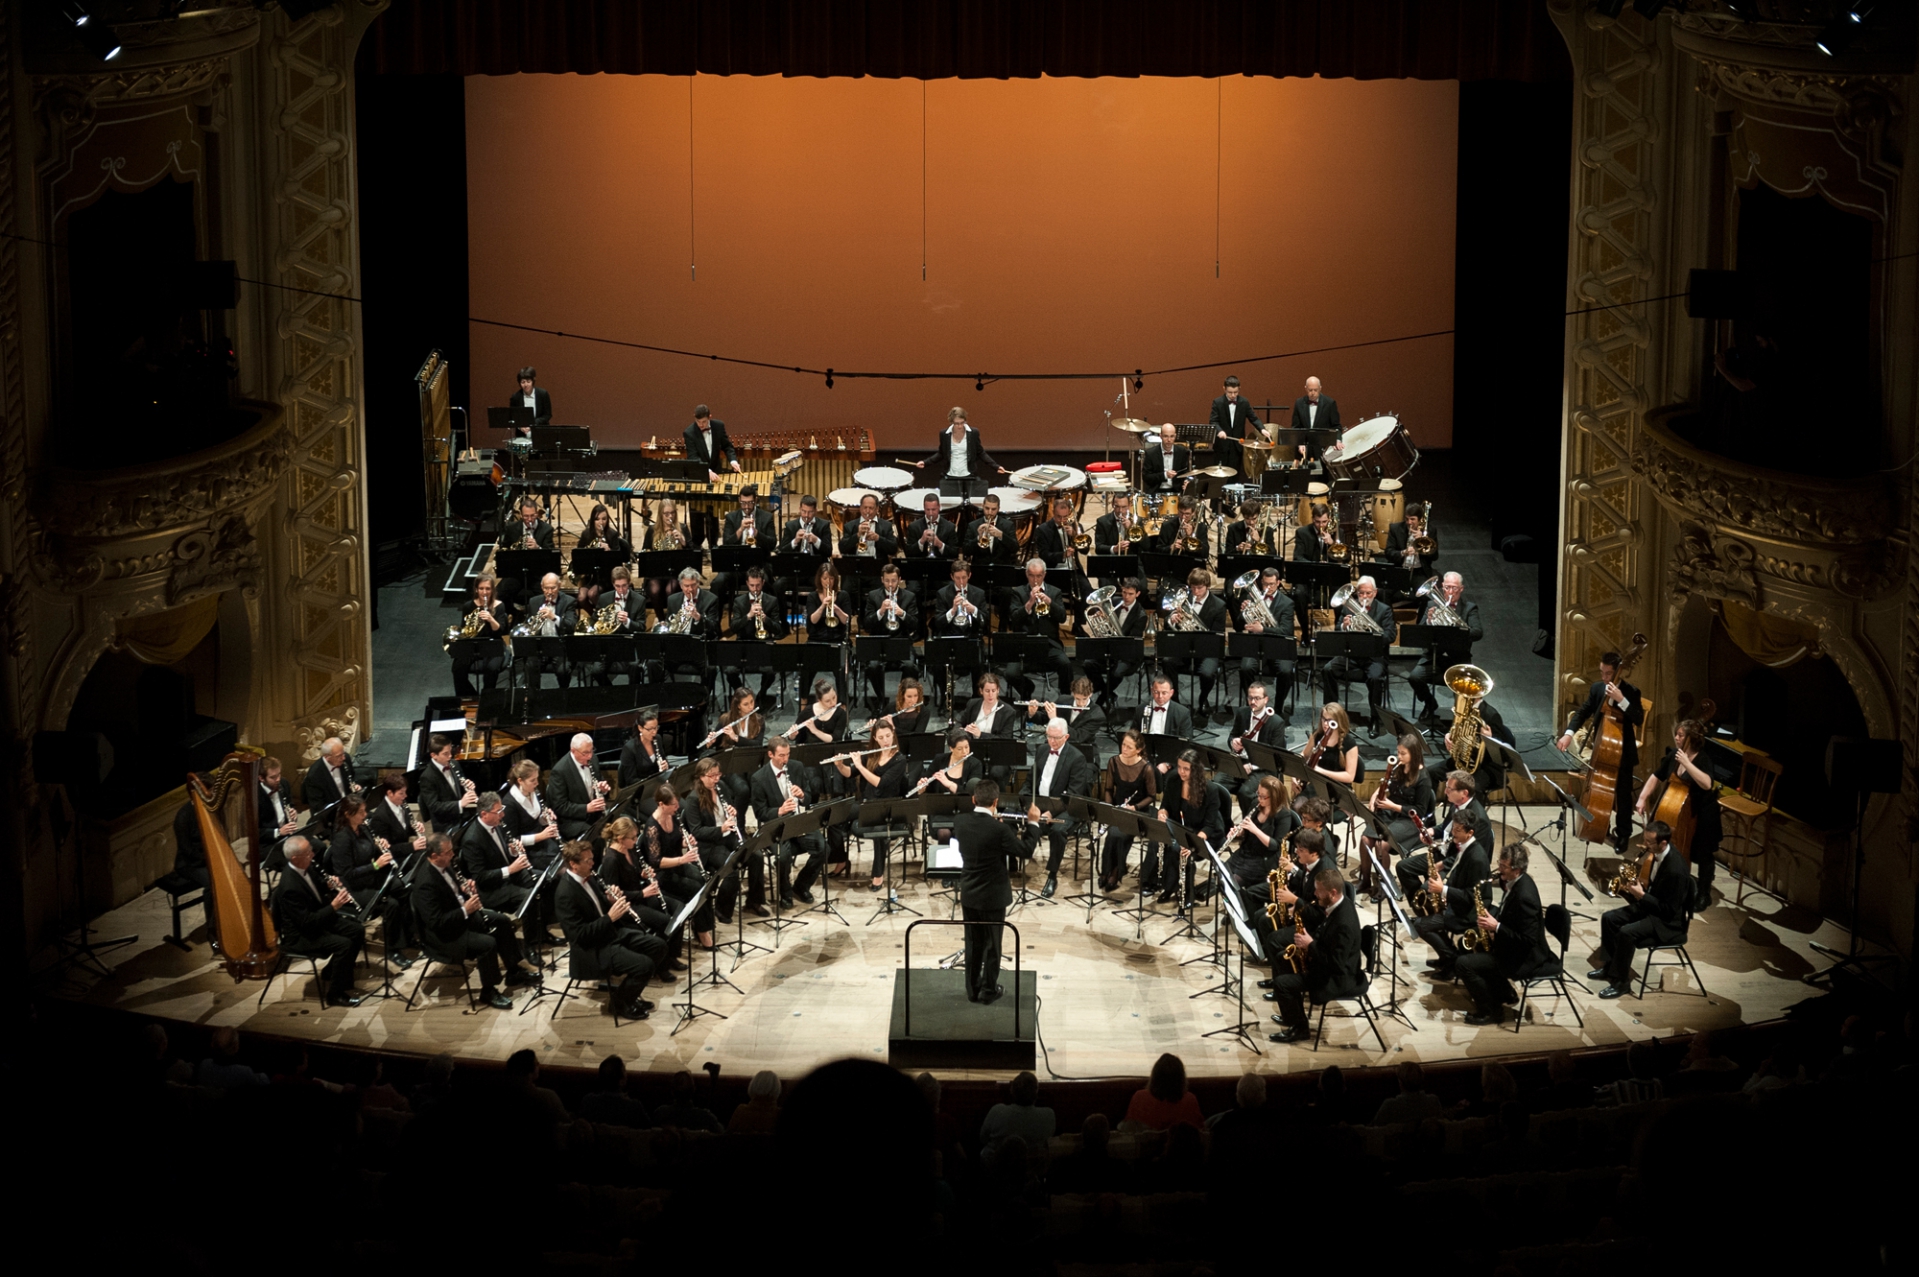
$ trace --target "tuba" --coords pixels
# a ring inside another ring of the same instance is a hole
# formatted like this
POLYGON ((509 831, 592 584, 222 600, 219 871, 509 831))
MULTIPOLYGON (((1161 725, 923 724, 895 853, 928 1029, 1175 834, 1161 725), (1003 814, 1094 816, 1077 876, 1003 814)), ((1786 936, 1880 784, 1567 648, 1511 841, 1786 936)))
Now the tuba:
POLYGON ((1166 628, 1170 630, 1193 632, 1205 631, 1205 627, 1198 617, 1189 590, 1183 588, 1161 601, 1161 610, 1167 614, 1166 628))
POLYGON ((1340 628, 1381 636, 1384 632, 1359 603, 1356 597, 1358 585, 1355 581, 1339 587, 1330 599, 1332 611, 1345 613, 1340 618, 1340 628))
POLYGON ((1108 586, 1094 591, 1086 597, 1084 613, 1085 636, 1090 639, 1109 639, 1122 637, 1122 630, 1115 617, 1115 603, 1118 593, 1116 588, 1108 586))
POLYGON ((1279 624, 1257 588, 1257 583, 1261 575, 1261 569, 1254 569, 1242 574, 1232 582, 1232 589, 1247 591, 1240 607, 1242 620, 1248 623, 1257 623, 1267 631, 1278 632, 1279 624))
POLYGON ((1422 624, 1467 628, 1466 622, 1444 599, 1440 592, 1441 576, 1434 575, 1421 584, 1415 592, 1415 597, 1423 602, 1422 624))
POLYGON ((1480 667, 1464 663, 1451 666, 1443 674, 1444 683, 1455 693, 1454 719, 1446 740, 1448 752, 1457 767, 1470 773, 1477 770, 1484 756, 1485 742, 1481 734, 1481 718, 1478 706, 1496 685, 1491 675, 1480 667))

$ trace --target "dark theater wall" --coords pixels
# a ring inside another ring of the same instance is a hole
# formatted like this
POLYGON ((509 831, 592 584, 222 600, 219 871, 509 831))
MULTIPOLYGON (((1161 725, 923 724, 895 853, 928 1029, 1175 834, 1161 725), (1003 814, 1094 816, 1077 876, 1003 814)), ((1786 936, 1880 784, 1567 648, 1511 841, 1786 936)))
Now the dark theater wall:
MULTIPOLYGON (((882 451, 923 450, 951 404, 965 404, 996 447, 1099 448, 1122 439, 1102 426, 1119 382, 998 381, 976 391, 969 374, 1161 368, 1442 332, 1453 327, 1458 87, 1453 81, 1208 79, 910 81, 703 77, 685 77, 518 75, 465 81, 471 316, 816 369, 966 372, 966 382, 822 379, 471 324, 473 403, 503 403, 520 364, 537 365, 562 423, 587 424, 609 446, 677 432, 703 400, 738 431, 872 429, 882 451), (922 220, 922 92, 926 166, 922 220)), ((1132 411, 1151 420, 1202 420, 1225 372, 1236 370, 1256 402, 1291 402, 1307 374, 1320 375, 1349 422, 1397 410, 1422 448, 1451 445, 1453 338, 1446 336, 1150 377, 1132 411)))

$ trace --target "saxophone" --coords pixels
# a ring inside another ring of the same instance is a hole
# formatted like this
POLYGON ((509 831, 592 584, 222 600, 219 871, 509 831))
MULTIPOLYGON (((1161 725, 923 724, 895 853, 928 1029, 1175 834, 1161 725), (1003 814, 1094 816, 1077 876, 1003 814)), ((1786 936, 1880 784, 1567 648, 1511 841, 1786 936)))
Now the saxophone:
POLYGON ((1491 934, 1478 926, 1476 921, 1479 915, 1486 912, 1482 897, 1482 886, 1496 880, 1490 877, 1474 885, 1472 896, 1472 914, 1476 925, 1455 937, 1455 946, 1460 953, 1482 953, 1490 951, 1492 942, 1491 934))
POLYGON ((1444 682, 1455 694, 1454 718, 1446 740, 1447 749, 1457 768, 1471 773, 1477 771, 1483 759, 1486 746, 1482 733, 1479 705, 1496 684, 1490 674, 1477 666, 1462 663, 1449 667, 1443 675, 1444 682))

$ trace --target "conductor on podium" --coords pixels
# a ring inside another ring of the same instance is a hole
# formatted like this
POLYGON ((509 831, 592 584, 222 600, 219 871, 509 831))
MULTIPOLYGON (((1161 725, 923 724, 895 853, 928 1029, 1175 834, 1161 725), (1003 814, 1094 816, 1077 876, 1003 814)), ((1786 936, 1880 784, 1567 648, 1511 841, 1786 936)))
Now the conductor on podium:
POLYGON ((953 831, 962 859, 959 893, 963 920, 970 925, 965 927, 965 978, 969 1001, 991 1003, 1004 992, 998 981, 1001 958, 1001 928, 1012 900, 1008 868, 1012 858, 1024 858, 1025 850, 1017 839, 995 816, 1000 786, 990 778, 981 780, 973 795, 974 811, 957 815, 953 831))

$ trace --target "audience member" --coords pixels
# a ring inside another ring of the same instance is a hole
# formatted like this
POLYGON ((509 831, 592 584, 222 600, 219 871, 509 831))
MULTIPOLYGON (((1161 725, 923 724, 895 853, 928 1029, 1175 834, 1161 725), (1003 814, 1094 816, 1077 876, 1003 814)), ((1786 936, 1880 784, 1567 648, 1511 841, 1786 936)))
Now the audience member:
POLYGON ((453 1076, 455 1068, 454 1058, 450 1053, 442 1052, 430 1058, 426 1063, 422 1077, 409 1094, 410 1105, 416 1114, 424 1114, 451 1098, 453 1076))
POLYGON ((716 1116, 708 1109, 698 1104, 694 1079, 689 1072, 682 1070, 670 1080, 668 1104, 657 1106, 652 1115, 657 1125, 722 1134, 723 1129, 716 1116))
POLYGON ((941 1160, 941 1174, 949 1182, 963 1177, 969 1161, 962 1130, 957 1118, 941 1109, 942 1089, 938 1078, 929 1072, 922 1072, 913 1080, 932 1110, 934 1117, 934 1147, 941 1160))
POLYGON ((1263 1169, 1270 1161, 1274 1140, 1280 1136, 1267 1101, 1267 1080, 1262 1074, 1245 1073, 1235 1087, 1235 1107, 1207 1119, 1211 1134, 1208 1166, 1210 1190, 1223 1206, 1228 1199, 1236 1201, 1248 1193, 1263 1196, 1270 1191, 1263 1169))
POLYGON ((1047 1182, 1052 1191, 1059 1193, 1118 1193, 1127 1191, 1130 1178, 1130 1167, 1110 1155, 1110 1122, 1104 1114, 1092 1113, 1085 1118, 1080 1129, 1080 1147, 1076 1151, 1054 1161, 1047 1168, 1047 1182))
POLYGON ((1525 1106, 1516 1100, 1509 1100, 1501 1105, 1496 1116, 1490 1120, 1487 1142, 1480 1147, 1476 1162, 1476 1173, 1486 1176, 1527 1172, 1542 1168, 1546 1161, 1545 1150, 1529 1139, 1530 1114, 1525 1106))
POLYGON ((999 1147, 1005 1139, 1016 1135, 1022 1137, 1033 1161, 1043 1161, 1048 1142, 1056 1131, 1056 1114, 1051 1107, 1037 1106, 1038 1084, 1036 1076, 1031 1071, 1021 1071, 1008 1087, 1009 1102, 996 1103, 987 1113, 980 1132, 982 1166, 991 1169, 999 1147))
POLYGON ((747 1101, 734 1110, 727 1125, 727 1133, 739 1135, 772 1135, 776 1132, 780 1114, 781 1081, 778 1075, 770 1070, 760 1070, 748 1083, 747 1101))
POLYGON ((1183 1192, 1201 1188, 1205 1172, 1205 1150, 1199 1126, 1180 1122, 1169 1128, 1163 1149, 1146 1169, 1144 1192, 1183 1192))
POLYGON ((1321 1071, 1317 1080, 1315 1098, 1309 1103, 1301 1120, 1302 1127, 1308 1129, 1322 1129, 1345 1124, 1350 1120, 1348 1103, 1345 1093, 1343 1073, 1337 1065, 1330 1065, 1321 1071))
POLYGON ((1149 1130, 1166 1130, 1179 1123, 1199 1128, 1204 1119, 1196 1098, 1187 1088, 1183 1062, 1175 1055, 1168 1053, 1160 1055, 1153 1067, 1146 1087, 1133 1094, 1123 1121, 1139 1124, 1149 1130))
POLYGON ((411 1112, 408 1099, 384 1079, 384 1060, 376 1055, 367 1058, 358 1075, 358 1102, 362 1111, 378 1109, 402 1113, 411 1112))
POLYGON ((932 1232, 936 1193, 932 1152, 933 1115, 921 1090, 904 1074, 874 1060, 850 1059, 828 1063, 797 1082, 785 1096, 776 1140, 781 1162, 777 1172, 790 1184, 859 1189, 862 1216, 883 1226, 891 1256, 910 1255, 932 1232))
POLYGON ((1400 1093, 1383 1101, 1374 1115, 1372 1125, 1379 1126, 1419 1122, 1429 1118, 1440 1118, 1443 1114, 1443 1106, 1437 1097, 1425 1091, 1421 1066, 1416 1061, 1403 1061, 1397 1065, 1395 1071, 1400 1093))
POLYGON ((1548 1056, 1548 1085, 1532 1097, 1531 1108, 1535 1114, 1589 1107, 1593 1104, 1593 1087, 1578 1078, 1574 1058, 1569 1050, 1558 1050, 1548 1056))
POLYGON ((1664 1098, 1664 1086, 1658 1074, 1658 1050, 1651 1042, 1635 1042, 1627 1049, 1628 1076, 1596 1089, 1594 1096, 1595 1105, 1601 1107, 1653 1102, 1664 1098))
POLYGON ((1471 1109, 1472 1116, 1493 1117, 1499 1114, 1507 1103, 1516 1101, 1518 1097, 1517 1086, 1509 1070, 1502 1063, 1488 1063, 1482 1066, 1480 1077, 1480 1099, 1471 1109))
POLYGON ((580 1100, 579 1116, 586 1121, 635 1129, 649 1129, 653 1124, 642 1102, 628 1092, 626 1065, 622 1057, 616 1053, 603 1058, 598 1069, 598 1084, 580 1100))
POLYGON ((194 1078, 196 1085, 224 1091, 270 1084, 270 1078, 239 1061, 240 1041, 238 1030, 226 1025, 213 1029, 209 1045, 211 1054, 200 1062, 194 1078))

